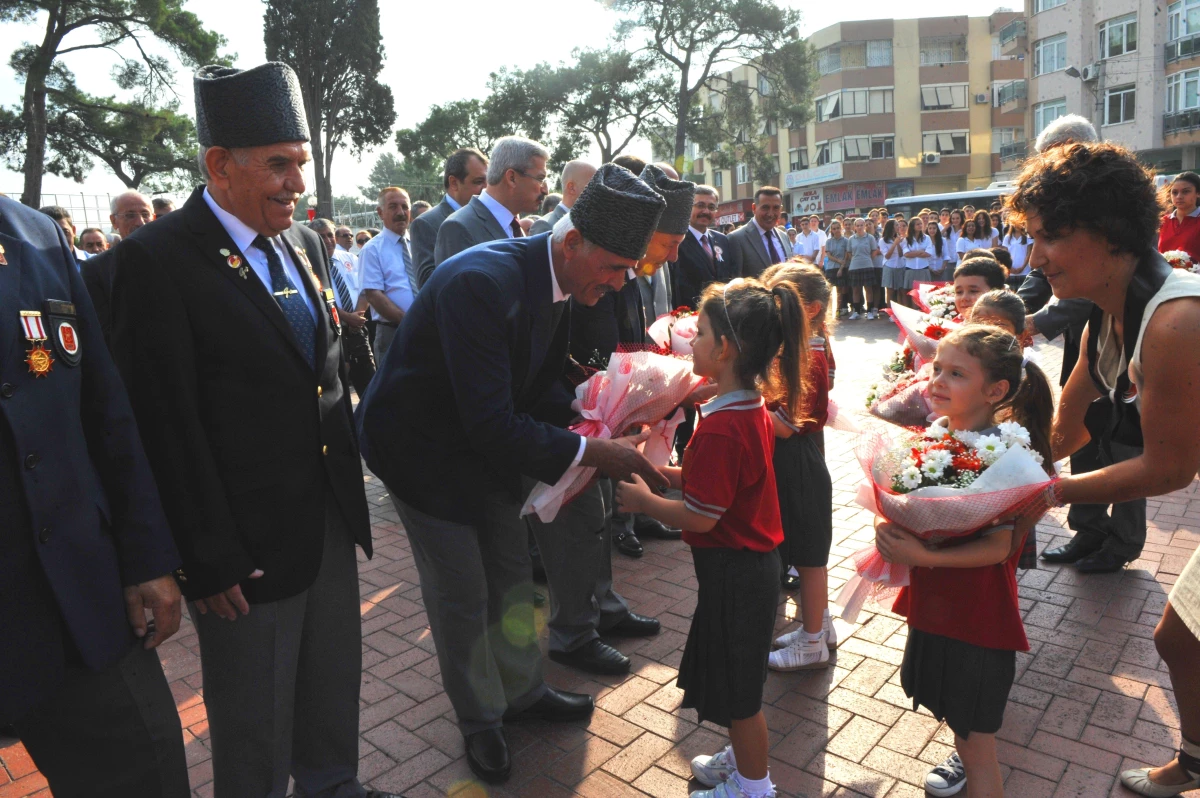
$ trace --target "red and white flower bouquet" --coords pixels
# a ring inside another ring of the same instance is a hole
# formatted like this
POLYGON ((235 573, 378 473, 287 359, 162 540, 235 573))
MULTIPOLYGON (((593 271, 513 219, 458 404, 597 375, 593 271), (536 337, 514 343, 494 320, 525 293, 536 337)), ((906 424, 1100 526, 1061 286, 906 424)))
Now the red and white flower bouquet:
POLYGON ((692 343, 697 331, 698 313, 685 306, 681 306, 673 311, 658 318, 647 330, 649 337, 660 347, 677 355, 692 356, 692 343))
MULTIPOLYGON (((691 360, 647 351, 613 352, 606 370, 594 374, 575 389, 583 420, 572 426, 570 430, 589 438, 613 438, 622 435, 632 426, 652 425, 651 437, 643 447, 643 454, 656 465, 667 465, 672 450, 676 429, 685 416, 680 405, 705 380, 693 373, 691 360)), ((535 512, 543 522, 553 521, 561 507, 580 494, 594 477, 596 468, 573 465, 553 486, 540 483, 532 491, 521 511, 522 516, 535 512)))
POLYGON ((934 318, 959 321, 955 298, 954 287, 952 283, 931 282, 917 282, 909 293, 918 306, 920 310, 934 318))
POLYGON ((867 409, 870 414, 890 423, 905 427, 926 426, 933 411, 928 399, 928 387, 932 374, 932 365, 926 364, 916 371, 906 370, 898 373, 890 372, 890 364, 885 369, 885 379, 869 388, 866 403, 867 409))
MULTIPOLYGON (((1031 448, 1029 431, 1014 422, 1002 423, 995 434, 949 432, 942 418, 921 434, 909 435, 895 442, 879 430, 862 437, 855 451, 867 477, 858 490, 857 501, 862 507, 910 532, 930 546, 971 535, 1001 520, 1043 509, 1044 493, 1053 480, 1045 471, 1041 456, 1031 448)), ((856 574, 846 584, 837 600, 845 620, 853 622, 866 601, 882 606, 909 582, 908 566, 887 563, 874 545, 852 554, 856 574)))
POLYGON ((1200 266, 1195 263, 1190 255, 1186 251, 1178 250, 1174 250, 1162 253, 1163 256, 1172 267, 1176 269, 1183 269, 1195 273, 1200 273, 1200 266))
POLYGON ((950 318, 935 317, 925 312, 908 308, 893 302, 890 307, 889 314, 900 330, 906 343, 912 347, 922 362, 928 362, 932 360, 937 348, 938 341, 961 324, 950 318))

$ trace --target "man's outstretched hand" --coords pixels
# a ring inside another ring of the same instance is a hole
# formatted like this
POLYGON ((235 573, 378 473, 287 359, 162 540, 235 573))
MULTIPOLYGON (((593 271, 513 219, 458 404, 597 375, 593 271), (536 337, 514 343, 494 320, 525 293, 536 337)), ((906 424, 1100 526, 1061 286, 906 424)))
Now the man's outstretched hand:
POLYGON ((614 439, 588 438, 586 448, 580 465, 597 468, 604 475, 617 480, 628 480, 635 474, 641 477, 650 488, 656 490, 668 488, 668 481, 659 471, 637 448, 649 438, 650 430, 645 430, 637 435, 623 437, 614 439))

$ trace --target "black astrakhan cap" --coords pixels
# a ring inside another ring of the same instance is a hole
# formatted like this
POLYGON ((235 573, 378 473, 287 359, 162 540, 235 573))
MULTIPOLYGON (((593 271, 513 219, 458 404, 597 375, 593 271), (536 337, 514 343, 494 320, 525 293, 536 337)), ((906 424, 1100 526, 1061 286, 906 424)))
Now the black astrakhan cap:
POLYGON ((695 189, 695 184, 691 182, 671 179, 662 169, 649 163, 640 174, 640 179, 649 185, 666 200, 667 204, 658 222, 657 231, 673 235, 681 235, 687 232, 690 222, 695 189))
POLYGON ((609 163, 601 166, 576 200, 570 211, 571 222, 586 240, 621 257, 635 259, 642 258, 667 203, 660 195, 626 168, 609 163))
POLYGON ((248 70, 212 65, 203 67, 193 75, 199 145, 203 147, 218 146, 228 148, 251 147, 284 142, 310 141, 310 137, 300 85, 296 75, 288 65, 280 62, 269 62, 248 70))

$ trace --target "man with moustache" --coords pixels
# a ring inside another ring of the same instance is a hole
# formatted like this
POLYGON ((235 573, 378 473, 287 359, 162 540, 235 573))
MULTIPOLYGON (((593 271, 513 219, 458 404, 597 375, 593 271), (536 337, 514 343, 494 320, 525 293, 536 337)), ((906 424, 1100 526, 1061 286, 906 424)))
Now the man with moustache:
POLYGON ((361 291, 357 309, 363 311, 369 308, 376 323, 376 331, 373 344, 376 366, 382 364, 399 325, 417 293, 418 287, 414 261, 411 254, 408 228, 410 207, 408 194, 404 189, 392 186, 382 189, 379 194, 377 212, 384 225, 384 230, 368 242, 359 255, 361 291))
POLYGON ((785 234, 777 225, 782 208, 782 194, 779 188, 764 185, 756 191, 751 221, 729 235, 729 242, 739 250, 743 268, 741 277, 758 277, 770 266, 787 260, 791 252, 791 246, 785 234))
POLYGON ((520 137, 510 136, 499 139, 492 151, 487 170, 487 187, 464 206, 449 216, 438 230, 434 256, 435 267, 454 255, 480 243, 508 238, 521 238, 527 236, 519 221, 522 215, 537 212, 547 192, 547 163, 550 153, 540 143, 520 137))
POLYGON ((562 427, 576 416, 563 382, 567 365, 568 298, 585 307, 618 288, 644 252, 664 207, 664 199, 628 171, 609 165, 599 170, 570 213, 549 235, 483 243, 441 263, 401 324, 393 355, 380 367, 357 414, 367 464, 387 485, 412 545, 444 686, 464 735, 469 766, 482 780, 495 784, 507 779, 512 764, 502 726, 529 719, 565 721, 588 717, 594 705, 590 696, 559 692, 544 684, 533 612, 526 524, 518 515, 523 501, 523 477, 553 484, 575 463, 619 479, 636 472, 661 487, 666 481, 633 445, 645 438, 585 439, 562 427))
MULTIPOLYGON (((90 258, 81 267, 82 276, 97 313, 102 334, 106 345, 111 342, 112 324, 112 292, 113 278, 116 261, 115 247, 90 258)), ((155 219, 153 205, 148 198, 136 191, 131 190, 122 193, 113 198, 110 204, 110 223, 124 241, 135 231, 155 219)))
POLYGON ((293 778, 297 797, 343 798, 384 795, 366 791, 357 780, 361 629, 355 544, 371 555, 370 521, 343 367, 326 251, 316 233, 292 222, 310 156, 308 129, 299 81, 287 64, 269 63, 247 70, 207 65, 194 75, 199 156, 204 185, 195 190, 180 210, 136 232, 118 247, 113 296, 113 346, 183 565, 181 583, 198 634, 216 798, 284 797, 293 778))
POLYGON ((712 282, 727 282, 741 275, 740 250, 730 244, 728 237, 713 228, 720 200, 718 190, 709 185, 697 185, 687 233, 680 244, 678 259, 672 265, 673 294, 676 305, 697 309, 699 298, 705 286, 712 282))
POLYGON ((439 229, 446 219, 483 191, 487 183, 488 158, 476 148, 461 148, 450 155, 445 164, 443 181, 445 194, 441 202, 413 222, 411 226, 412 250, 418 274, 418 288, 427 282, 435 267, 434 253, 439 229))

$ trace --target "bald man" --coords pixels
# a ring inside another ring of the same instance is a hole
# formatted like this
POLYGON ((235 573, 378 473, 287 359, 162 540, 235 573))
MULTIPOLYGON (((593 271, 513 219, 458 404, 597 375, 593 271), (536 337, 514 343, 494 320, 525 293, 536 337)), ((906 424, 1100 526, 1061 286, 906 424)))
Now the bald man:
POLYGON ((563 187, 562 198, 558 205, 549 213, 535 221, 529 231, 530 236, 550 231, 555 223, 568 212, 583 189, 589 182, 597 170, 594 166, 582 160, 572 160, 565 165, 561 179, 563 187))
MULTIPOLYGON (((88 259, 81 269, 83 280, 97 312, 104 341, 109 344, 112 327, 111 299, 115 259, 115 246, 88 259)), ((156 216, 154 207, 150 199, 136 191, 131 190, 122 193, 113 198, 110 204, 110 222, 122 242, 138 229, 154 220, 156 216)))

